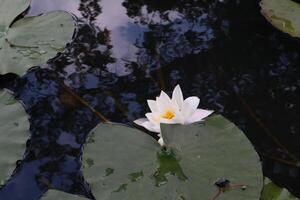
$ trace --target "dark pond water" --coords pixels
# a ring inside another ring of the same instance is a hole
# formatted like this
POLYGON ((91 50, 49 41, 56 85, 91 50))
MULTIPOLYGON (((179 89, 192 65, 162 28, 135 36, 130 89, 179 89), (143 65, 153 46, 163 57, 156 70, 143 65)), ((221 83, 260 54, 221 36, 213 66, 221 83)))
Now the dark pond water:
POLYGON ((49 188, 54 188, 91 197, 88 185, 84 181, 80 169, 80 160, 81 148, 89 131, 102 120, 89 109, 78 102, 61 87, 62 81, 86 101, 111 121, 132 124, 131 121, 142 116, 147 110, 146 99, 156 97, 162 89, 170 92, 178 82, 182 87, 186 96, 195 95, 201 97, 201 107, 215 110, 234 122, 244 131, 261 156, 264 173, 279 185, 286 187, 296 195, 300 196, 300 168, 296 164, 300 157, 300 92, 300 42, 278 31, 269 24, 260 13, 260 9, 257 0, 225 0, 221 1, 211 0, 101 0, 33 0, 27 15, 36 15, 47 11, 60 9, 74 13, 77 17, 77 30, 72 43, 68 44, 65 52, 52 59, 46 64, 32 69, 21 78, 11 74, 1 76, 1 87, 11 88, 19 99, 23 101, 30 117, 32 138, 28 141, 24 161, 19 162, 15 175, 0 192, 0 199, 11 200, 29 200, 38 199, 49 188))

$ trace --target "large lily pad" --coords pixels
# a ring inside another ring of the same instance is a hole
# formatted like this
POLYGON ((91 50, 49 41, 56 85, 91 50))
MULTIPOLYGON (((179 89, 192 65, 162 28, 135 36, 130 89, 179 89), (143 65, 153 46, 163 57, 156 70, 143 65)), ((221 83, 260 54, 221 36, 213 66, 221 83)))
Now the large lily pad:
POLYGON ((29 1, 23 0, 0 0, 1 4, 0 21, 0 74, 11 72, 21 75, 29 68, 33 66, 42 64, 63 50, 67 42, 71 41, 74 30, 74 22, 71 15, 66 12, 60 11, 55 11, 39 16, 22 18, 11 25, 12 22, 18 14, 26 9, 29 5, 29 1))
POLYGON ((50 190, 40 199, 43 200, 89 200, 86 198, 82 197, 75 195, 74 195, 67 193, 56 190, 50 190))
POLYGON ((271 24, 280 30, 291 35, 292 36, 296 37, 300 37, 300 4, 297 3, 291 0, 262 0, 260 4, 262 9, 262 13, 271 24))
POLYGON ((137 199, 150 200, 185 200, 212 199, 220 190, 213 184, 218 180, 224 178, 229 180, 232 185, 247 184, 247 190, 233 189, 221 194, 220 200, 248 200, 259 199, 262 186, 262 174, 259 159, 251 144, 239 129, 221 116, 212 116, 207 119, 205 124, 179 125, 162 125, 162 134, 167 147, 165 150, 160 147, 156 140, 142 132, 122 125, 106 124, 99 125, 92 131, 84 148, 83 159, 84 166, 83 171, 86 179, 91 185, 92 191, 97 200, 103 200, 133 200, 137 199))
POLYGON ((25 150, 25 144, 29 136, 29 124, 27 116, 25 111, 21 104, 14 99, 14 97, 5 90, 0 90, 0 180, 2 184, 12 173, 16 166, 16 161, 22 159, 22 156, 25 150))
POLYGON ((284 188, 282 188, 278 186, 271 181, 267 178, 265 178, 264 183, 263 191, 262 192, 261 199, 259 200, 298 200, 298 198, 297 198, 290 193, 289 191, 284 188))

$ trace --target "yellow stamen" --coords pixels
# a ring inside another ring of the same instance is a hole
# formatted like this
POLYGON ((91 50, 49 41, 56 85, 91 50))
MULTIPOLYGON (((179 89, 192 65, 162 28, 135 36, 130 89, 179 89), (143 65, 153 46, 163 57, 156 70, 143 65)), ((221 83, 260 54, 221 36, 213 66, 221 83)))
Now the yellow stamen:
POLYGON ((162 118, 169 119, 171 119, 175 117, 175 115, 174 111, 170 110, 166 110, 164 114, 163 113, 162 118))

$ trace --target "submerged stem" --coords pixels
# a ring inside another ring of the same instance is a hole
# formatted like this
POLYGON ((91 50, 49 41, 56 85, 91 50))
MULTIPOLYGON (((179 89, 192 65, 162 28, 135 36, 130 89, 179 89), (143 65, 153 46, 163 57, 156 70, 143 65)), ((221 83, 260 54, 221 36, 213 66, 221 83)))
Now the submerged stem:
POLYGON ((211 199, 213 200, 217 200, 218 196, 219 198, 222 193, 222 191, 219 187, 218 193, 211 199))
POLYGON ((266 127, 253 111, 250 106, 241 96, 236 93, 236 94, 242 105, 243 105, 250 115, 254 120, 264 131, 273 141, 276 145, 286 151, 293 161, 297 162, 295 163, 299 162, 299 161, 298 157, 291 153, 286 146, 282 143, 281 143, 279 139, 272 134, 270 130, 266 127))
POLYGON ((96 115, 104 122, 109 123, 110 121, 98 111, 94 109, 91 105, 75 93, 67 86, 63 83, 61 83, 60 86, 77 100, 85 106, 87 107, 96 115))
POLYGON ((282 163, 288 165, 296 167, 300 167, 300 162, 298 161, 295 162, 291 161, 278 158, 274 156, 269 155, 264 153, 261 153, 259 154, 266 158, 282 163))

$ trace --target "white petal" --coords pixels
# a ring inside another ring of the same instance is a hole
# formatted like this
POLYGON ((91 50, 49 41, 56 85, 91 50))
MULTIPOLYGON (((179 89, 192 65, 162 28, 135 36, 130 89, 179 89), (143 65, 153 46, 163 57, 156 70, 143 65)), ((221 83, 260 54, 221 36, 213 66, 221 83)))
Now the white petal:
POLYGON ((186 120, 186 123, 190 124, 192 123, 201 121, 206 117, 212 114, 215 111, 201 109, 197 109, 195 113, 190 117, 186 120))
POLYGON ((158 115, 155 113, 147 113, 145 114, 147 118, 151 123, 159 125, 160 121, 160 119, 159 115, 158 115))
POLYGON ((166 101, 170 101, 170 97, 167 95, 169 94, 167 94, 163 91, 161 91, 159 98, 165 100, 166 101))
POLYGON ((156 100, 157 104, 158 112, 162 113, 165 108, 164 109, 164 105, 162 105, 162 104, 159 97, 157 97, 156 100))
POLYGON ((162 146, 164 146, 164 142, 162 138, 161 137, 158 141, 158 143, 162 146))
POLYGON ((146 118, 141 118, 139 119, 134 121, 134 123, 136 123, 138 125, 143 127, 148 130, 153 132, 160 133, 160 126, 159 122, 158 124, 155 124, 151 122, 146 118))
POLYGON ((175 113, 174 121, 175 121, 179 124, 184 124, 184 116, 182 115, 182 111, 181 113, 178 109, 175 113))
POLYGON ((178 105, 177 101, 173 99, 172 99, 170 104, 169 107, 170 108, 174 111, 177 111, 178 109, 178 111, 182 109, 178 106, 178 105))
POLYGON ((188 118, 189 117, 195 113, 200 102, 200 99, 197 97, 190 97, 186 99, 185 99, 183 104, 182 113, 184 117, 184 118, 188 118))
POLYGON ((147 120, 148 122, 147 118, 142 118, 135 120, 134 123, 140 126, 142 126, 142 124, 146 122, 147 120))
POLYGON ((177 110, 179 109, 177 102, 173 100, 171 100, 169 96, 163 91, 161 91, 161 93, 159 97, 158 98, 157 104, 159 108, 159 112, 164 113, 166 109, 170 109, 177 110))
POLYGON ((183 103, 184 101, 182 91, 179 85, 178 85, 174 88, 172 96, 172 101, 175 101, 177 104, 180 110, 181 108, 182 110, 183 103))
POLYGON ((143 126, 144 128, 152 132, 160 133, 160 125, 158 124, 159 125, 155 124, 152 123, 148 121, 144 123, 143 126))
POLYGON ((160 123, 167 124, 177 124, 178 122, 173 119, 169 119, 161 118, 160 123))
POLYGON ((171 103, 172 105, 170 97, 163 91, 161 91, 161 93, 159 97, 158 98, 157 104, 160 110, 160 112, 163 112, 163 110, 169 107, 170 107, 171 103))
POLYGON ((159 111, 157 106, 157 102, 153 100, 147 100, 148 105, 152 113, 153 112, 158 112, 159 111))

